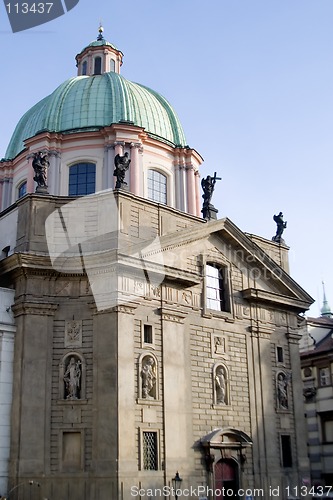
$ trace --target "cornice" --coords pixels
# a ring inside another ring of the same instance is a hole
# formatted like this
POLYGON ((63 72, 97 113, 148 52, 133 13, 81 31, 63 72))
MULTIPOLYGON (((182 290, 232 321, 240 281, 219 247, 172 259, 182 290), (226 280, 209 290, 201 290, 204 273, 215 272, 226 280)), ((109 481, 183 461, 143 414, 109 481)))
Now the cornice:
POLYGON ((58 308, 57 304, 44 303, 40 302, 34 302, 22 302, 15 304, 11 308, 15 317, 22 315, 28 315, 49 316, 54 316, 54 315, 58 308))
POLYGON ((243 298, 249 301, 249 302, 266 303, 285 309, 292 309, 298 312, 303 312, 308 309, 309 305, 308 302, 295 298, 286 296, 279 294, 253 288, 249 288, 241 291, 243 298))

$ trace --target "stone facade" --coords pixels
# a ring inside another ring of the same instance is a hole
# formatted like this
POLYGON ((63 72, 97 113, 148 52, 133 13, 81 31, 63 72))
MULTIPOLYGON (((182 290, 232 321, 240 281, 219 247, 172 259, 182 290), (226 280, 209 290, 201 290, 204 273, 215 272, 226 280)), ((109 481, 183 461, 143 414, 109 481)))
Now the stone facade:
MULTIPOLYGON (((332 361, 333 345, 332 335, 333 331, 333 318, 331 314, 317 318, 307 318, 301 343, 301 360, 303 383, 303 391, 305 402, 306 415, 308 434, 308 444, 312 483, 318 490, 320 495, 320 487, 332 487, 333 481, 333 388, 332 379, 333 365, 332 361)), ((325 488, 325 494, 330 492, 325 488)))
MULTIPOLYGON (((13 206, 18 222, 13 252, 0 261, 0 283, 15 288, 15 302, 12 308, 16 323, 9 487, 23 483, 13 494, 20 492, 20 498, 29 498, 32 480, 40 483, 42 498, 68 500, 128 500, 137 489, 169 487, 177 470, 181 474, 183 488, 206 486, 212 488, 262 488, 268 498, 269 487, 280 488, 278 499, 287 498, 286 489, 306 483, 309 477, 300 365, 298 353, 298 314, 307 310, 312 300, 265 250, 270 248, 273 256, 277 244, 266 240, 254 242, 227 219, 209 222, 123 191, 114 191, 74 200, 64 197, 27 195, 13 206), (70 212, 69 202, 94 204, 94 197, 112 197, 119 211, 112 215, 117 224, 105 235, 84 232, 73 240, 66 230, 77 211, 70 212), (100 300, 108 280, 116 285, 116 294, 107 302, 100 300), (50 219, 58 236, 47 241, 45 227, 50 219), (215 289, 208 271, 218 272, 215 289), (63 245, 68 236, 68 249, 63 245)), ((219 493, 208 496, 213 500, 221 500, 219 493)), ((7 224, 9 209, 0 220, 7 224)))

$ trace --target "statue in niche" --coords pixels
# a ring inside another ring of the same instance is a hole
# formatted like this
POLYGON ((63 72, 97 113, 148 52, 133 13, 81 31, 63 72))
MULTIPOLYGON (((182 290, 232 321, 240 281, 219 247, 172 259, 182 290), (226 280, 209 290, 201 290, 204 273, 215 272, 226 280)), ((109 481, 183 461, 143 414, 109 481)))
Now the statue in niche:
POLYGON ((75 356, 72 356, 69 362, 65 371, 64 377, 65 387, 65 398, 69 400, 73 400, 80 399, 79 393, 80 389, 81 371, 81 360, 75 360, 75 356))
POLYGON ((35 174, 33 179, 37 184, 36 192, 46 190, 47 186, 47 170, 49 166, 48 154, 40 151, 35 153, 32 161, 32 165, 35 174))
POLYGON ((277 383, 277 391, 278 407, 281 409, 287 410, 288 408, 288 380, 285 374, 281 373, 278 374, 277 383))
POLYGON ((217 404, 226 404, 226 382, 225 371, 223 367, 219 366, 216 371, 215 378, 216 401, 217 404))
POLYGON ((142 366, 141 374, 142 380, 142 398, 147 399, 156 399, 156 368, 154 358, 151 356, 146 356, 143 361, 142 366))
POLYGON ((115 187, 116 189, 121 188, 128 185, 125 181, 125 176, 126 172, 129 168, 131 160, 128 156, 128 152, 125 152, 124 156, 120 156, 119 154, 116 155, 114 159, 115 169, 113 175, 117 177, 117 179, 115 187))
POLYGON ((284 239, 283 241, 282 236, 284 230, 287 226, 287 222, 283 221, 283 214, 281 211, 278 215, 274 215, 273 218, 277 225, 276 235, 272 238, 272 241, 274 241, 278 243, 284 243, 284 239))
POLYGON ((221 178, 216 177, 216 171, 214 177, 208 176, 202 179, 201 184, 204 193, 202 196, 203 200, 202 213, 204 219, 209 220, 212 218, 216 219, 216 215, 217 211, 211 203, 211 201, 215 186, 217 180, 221 180, 221 178))

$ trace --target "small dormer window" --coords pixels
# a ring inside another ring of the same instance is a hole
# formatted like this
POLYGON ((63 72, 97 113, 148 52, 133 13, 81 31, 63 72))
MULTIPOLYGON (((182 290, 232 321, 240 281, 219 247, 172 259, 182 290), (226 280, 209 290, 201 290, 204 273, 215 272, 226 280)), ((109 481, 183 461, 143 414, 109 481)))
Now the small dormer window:
POLYGON ((114 59, 110 59, 110 70, 111 72, 115 72, 115 61, 114 59))
POLYGON ((94 61, 94 74, 96 75, 100 75, 101 73, 102 61, 101 57, 96 57, 94 61))
POLYGON ((87 75, 87 61, 84 61, 82 64, 82 75, 87 75))

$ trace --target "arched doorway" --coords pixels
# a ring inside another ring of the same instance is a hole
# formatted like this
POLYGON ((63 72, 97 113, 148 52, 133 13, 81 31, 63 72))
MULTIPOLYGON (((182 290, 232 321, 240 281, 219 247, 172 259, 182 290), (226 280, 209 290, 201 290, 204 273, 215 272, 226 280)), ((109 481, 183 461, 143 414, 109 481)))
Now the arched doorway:
POLYGON ((229 498, 237 499, 239 498, 237 494, 238 486, 238 465, 236 461, 231 459, 221 459, 215 464, 214 471, 214 480, 215 500, 223 500, 229 498), (223 490, 225 494, 223 496, 223 490), (225 493, 229 490, 227 494, 225 493))

